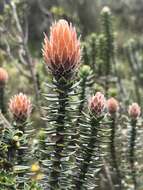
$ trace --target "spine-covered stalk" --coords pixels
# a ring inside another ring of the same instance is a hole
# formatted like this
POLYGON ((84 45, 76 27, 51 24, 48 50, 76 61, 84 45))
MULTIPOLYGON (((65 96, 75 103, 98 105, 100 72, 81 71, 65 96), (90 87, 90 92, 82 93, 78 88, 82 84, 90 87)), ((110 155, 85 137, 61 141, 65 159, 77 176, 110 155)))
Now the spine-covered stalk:
POLYGON ((102 58, 104 63, 106 80, 105 87, 106 94, 108 94, 109 84, 109 76, 111 72, 111 61, 113 56, 114 50, 114 40, 112 25, 112 17, 110 9, 108 7, 104 7, 102 10, 101 15, 102 28, 103 40, 103 58, 102 58))
POLYGON ((6 70, 2 68, 0 68, 0 109, 3 114, 7 113, 6 112, 5 101, 5 86, 8 79, 8 74, 6 70))
POLYGON ((78 107, 77 114, 79 116, 76 121, 75 130, 76 135, 72 137, 77 141, 79 140, 79 126, 82 119, 82 114, 84 107, 84 106, 86 99, 86 94, 87 82, 89 82, 89 78, 92 72, 90 66, 86 65, 83 65, 80 69, 80 70, 79 74, 81 79, 80 88, 81 88, 80 93, 80 98, 79 96, 80 103, 78 107))
POLYGON ((54 148, 54 153, 52 167, 51 176, 50 185, 51 189, 58 189, 59 187, 59 181, 61 170, 61 160, 63 156, 62 157, 62 153, 64 146, 65 142, 64 142, 65 124, 65 116, 66 108, 68 104, 68 87, 66 83, 65 84, 61 81, 57 86, 57 88, 59 92, 58 99, 59 105, 57 117, 56 122, 57 127, 56 128, 56 132, 55 136, 56 136, 58 140, 57 140, 55 145, 54 148))
POLYGON ((97 92, 95 96, 93 96, 89 102, 89 108, 90 112, 89 116, 90 124, 90 133, 88 141, 87 146, 82 146, 83 150, 80 151, 83 153, 82 158, 82 160, 80 164, 79 165, 79 169, 80 171, 78 176, 75 180, 75 189, 78 190, 83 189, 83 185, 85 180, 86 175, 88 172, 88 171, 90 164, 91 159, 92 161, 92 157, 94 154, 94 149, 96 146, 98 142, 98 140, 97 136, 100 125, 100 123, 103 118, 102 113, 104 109, 105 105, 105 101, 103 93, 97 92))
POLYGON ((115 129, 116 127, 115 122, 115 118, 110 119, 112 120, 111 127, 111 134, 110 138, 111 142, 110 147, 111 155, 113 168, 116 170, 117 176, 117 180, 119 184, 120 190, 121 188, 121 177, 120 170, 119 169, 116 154, 117 156, 116 152, 115 143, 115 131, 116 133, 115 129))
MULTIPOLYGON (((10 99, 9 106, 9 108, 12 114, 13 118, 13 125, 14 129, 18 131, 17 135, 14 138, 14 139, 17 143, 18 147, 17 145, 15 152, 16 150, 17 156, 17 162, 16 164, 20 167, 25 166, 26 163, 25 159, 25 155, 26 153, 22 146, 26 147, 24 146, 26 146, 25 136, 25 128, 27 124, 27 119, 29 118, 31 111, 31 103, 27 96, 25 94, 21 93, 17 94, 19 95, 16 95, 10 99), (25 143, 22 145, 21 146, 20 140, 21 138, 21 142, 24 141, 25 143)), ((23 172, 18 174, 19 183, 18 186, 19 189, 23 189, 24 188, 24 184, 23 180, 20 179, 24 177, 24 176, 23 172)), ((13 149, 12 150, 13 152, 13 149)))
POLYGON ((49 40, 45 34, 45 37, 43 47, 43 55, 47 66, 53 76, 53 82, 56 87, 57 100, 56 105, 56 115, 50 117, 52 117, 54 121, 54 125, 55 133, 53 134, 56 138, 55 144, 53 148, 53 153, 52 164, 50 174, 50 189, 59 189, 61 188, 60 184, 61 180, 60 178, 62 174, 61 171, 62 171, 64 154, 63 151, 66 143, 65 141, 65 137, 69 139, 72 138, 70 134, 66 134, 66 130, 67 124, 66 118, 68 107, 69 92, 71 92, 71 88, 73 83, 73 77, 78 66, 80 62, 80 57, 81 53, 80 46, 80 42, 77 37, 76 30, 72 25, 73 24, 68 24, 68 22, 64 20, 59 20, 59 22, 54 23, 51 27, 49 40))
POLYGON ((131 132, 130 136, 129 151, 129 157, 131 172, 132 179, 134 184, 134 189, 137 189, 137 181, 136 176, 135 161, 136 157, 135 156, 135 151, 136 141, 137 125, 136 127, 138 117, 140 116, 141 110, 138 104, 137 103, 133 103, 133 104, 129 106, 129 110, 128 111, 129 115, 131 118, 131 132))
POLYGON ((83 184, 85 179, 86 173, 87 175, 89 165, 94 151, 94 147, 96 146, 97 139, 97 135, 98 129, 96 128, 99 128, 99 121, 97 120, 93 117, 92 119, 91 117, 91 132, 89 142, 87 146, 87 148, 88 149, 84 150, 83 162, 81 163, 80 170, 80 174, 76 181, 75 185, 76 189, 77 190, 81 190, 83 188, 83 184))
POLYGON ((131 130, 130 145, 130 149, 129 147, 130 153, 130 157, 129 155, 130 159, 130 163, 132 175, 132 179, 136 190, 137 184, 136 177, 135 162, 135 146, 136 142, 135 144, 136 138, 136 120, 132 120, 131 123, 132 128, 131 130))
POLYGON ((112 166, 114 170, 115 169, 117 175, 117 179, 120 190, 121 188, 121 176, 118 164, 116 154, 117 156, 116 149, 115 141, 116 133, 116 114, 119 108, 119 106, 118 101, 114 98, 109 98, 107 102, 107 105, 108 111, 110 115, 111 125, 110 123, 111 127, 110 143, 110 150, 112 162, 112 166))
MULTIPOLYGON (((81 86, 81 91, 79 99, 81 101, 78 109, 78 115, 81 114, 82 110, 83 111, 86 95, 86 91, 87 83, 89 78, 92 73, 90 66, 86 65, 83 65, 80 69, 79 74, 81 79, 80 88, 81 86)), ((79 119, 77 122, 78 124, 79 119)))

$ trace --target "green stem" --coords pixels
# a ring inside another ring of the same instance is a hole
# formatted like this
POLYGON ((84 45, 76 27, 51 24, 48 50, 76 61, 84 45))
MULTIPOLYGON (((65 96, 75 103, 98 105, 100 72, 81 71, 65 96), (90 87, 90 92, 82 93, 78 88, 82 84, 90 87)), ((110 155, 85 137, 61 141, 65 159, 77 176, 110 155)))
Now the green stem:
MULTIPOLYGON (((20 147, 17 151, 17 164, 20 166, 25 166, 26 163, 25 158, 26 151, 22 148, 20 147)), ((18 186, 18 188, 19 190, 22 189, 20 190, 24 189, 24 178, 23 180, 24 176, 24 173, 22 172, 18 174, 19 181, 18 186)), ((26 124, 27 123, 22 121, 18 123, 17 124, 16 128, 20 130, 18 131, 22 131, 24 135, 25 133, 25 129, 24 129, 26 124)))
MULTIPOLYGON (((84 106, 85 96, 85 91, 87 78, 84 78, 81 83, 81 94, 79 100, 80 98, 81 102, 78 109, 78 115, 80 115, 83 110, 84 106)), ((77 121, 77 127, 79 124, 80 118, 78 118, 77 121)))
MULTIPOLYGON (((84 78, 81 83, 81 93, 79 99, 81 101, 79 107, 78 106, 78 111, 77 115, 80 116, 82 115, 83 107, 84 109, 85 95, 85 91, 86 85, 85 87, 87 78, 84 78)), ((76 125, 75 130, 75 135, 73 135, 72 139, 78 143, 79 135, 79 125, 81 121, 81 119, 79 116, 76 121, 75 127, 76 125)))
POLYGON ((62 153, 64 146, 64 141, 65 123, 65 119, 66 107, 68 104, 68 93, 70 86, 66 83, 68 82, 63 81, 59 81, 57 85, 57 90, 59 94, 58 97, 59 101, 58 114, 56 121, 56 136, 58 140, 57 140, 55 145, 54 147, 54 151, 52 167, 50 183, 50 189, 53 190, 60 189, 59 181, 61 170, 62 160, 61 162, 62 157, 62 153))
POLYGON ((104 56, 105 72, 106 79, 105 84, 105 89, 106 95, 108 95, 109 85, 109 76, 111 72, 111 60, 113 56, 114 47, 113 43, 114 41, 113 36, 112 25, 112 21, 111 14, 110 16, 107 12, 105 15, 104 13, 102 20, 103 30, 103 34, 105 39, 104 40, 104 53, 103 57, 104 56))
POLYGON ((136 174, 135 165, 135 148, 136 134, 136 125, 137 121, 132 119, 131 123, 132 127, 131 131, 130 146, 130 163, 132 178, 134 185, 134 189, 136 190, 137 188, 136 174))
POLYGON ((115 121, 115 116, 114 116, 110 119, 112 119, 111 130, 111 134, 110 138, 111 142, 110 146, 111 156, 113 168, 116 170, 117 178, 119 185, 119 189, 123 188, 121 186, 121 176, 117 161, 116 153, 115 142, 115 132, 116 134, 115 126, 116 128, 115 121))
POLYGON ((84 181, 85 179, 86 173, 87 175, 88 170, 92 155, 93 155, 95 145, 97 141, 96 136, 97 138, 97 134, 98 132, 97 127, 99 127, 99 123, 95 118, 91 118, 91 133, 88 145, 87 144, 87 148, 84 147, 84 150, 81 152, 84 152, 83 160, 80 166, 80 172, 79 176, 76 180, 75 185, 75 189, 78 190, 82 190, 84 181))

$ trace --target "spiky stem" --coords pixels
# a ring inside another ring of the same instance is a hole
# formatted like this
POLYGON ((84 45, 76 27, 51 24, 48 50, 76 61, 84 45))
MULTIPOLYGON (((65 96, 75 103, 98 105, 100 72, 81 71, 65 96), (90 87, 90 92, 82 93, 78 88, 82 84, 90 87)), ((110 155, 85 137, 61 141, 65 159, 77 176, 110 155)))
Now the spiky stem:
MULTIPOLYGON (((79 106, 78 109, 78 114, 77 112, 78 116, 81 115, 82 112, 84 107, 85 97, 85 91, 87 78, 83 78, 83 80, 81 82, 81 93, 79 99, 81 101, 79 106)), ((77 142, 79 138, 79 133, 78 129, 79 131, 79 126, 81 119, 79 116, 76 121, 75 134, 77 134, 73 136, 73 139, 76 139, 77 142)))
POLYGON ((111 143, 110 144, 110 148, 112 163, 114 169, 116 170, 117 178, 119 185, 119 189, 121 190, 121 176, 117 161, 116 153, 115 142, 115 135, 116 131, 115 129, 116 125, 115 121, 116 122, 115 116, 114 114, 111 118, 112 123, 111 124, 111 134, 110 139, 111 143))
MULTIPOLYGON (((25 167, 25 162, 27 161, 24 160, 26 151, 24 151, 26 150, 20 147, 17 151, 17 163, 19 166, 23 166, 24 165, 25 167)), ((25 134, 25 128, 26 122, 20 121, 17 123, 16 123, 15 127, 24 133, 22 134, 25 134)), ((24 188, 24 184, 23 180, 20 180, 24 177, 24 173, 23 172, 18 174, 19 181, 18 185, 18 189, 23 189, 24 188)))
POLYGON ((102 33, 104 38, 103 42, 104 40, 104 50, 103 59, 105 66, 105 77, 106 75, 105 87, 106 95, 108 95, 109 83, 109 76, 111 72, 111 62, 114 52, 114 38, 112 24, 112 16, 110 12, 108 11, 104 12, 102 12, 102 18, 101 16, 102 20, 101 19, 102 23, 102 33))
POLYGON ((83 160, 80 166, 80 173, 77 179, 76 180, 75 185, 75 189, 78 190, 82 190, 85 177, 88 171, 89 166, 91 159, 91 158, 93 154, 95 145, 97 141, 97 134, 98 132, 97 127, 99 127, 99 121, 97 120, 93 117, 91 119, 91 133, 88 145, 87 144, 87 148, 84 147, 83 153, 84 151, 83 160))
MULTIPOLYGON (((79 100, 80 98, 81 102, 78 109, 78 114, 79 114, 83 111, 85 96, 85 91, 87 78, 84 78, 81 83, 81 94, 79 100)), ((80 119, 78 119, 77 122, 78 125, 80 119)))
POLYGON ((64 146, 64 141, 65 123, 65 117, 66 107, 68 104, 68 93, 70 86, 67 81, 66 81, 61 80, 57 82, 58 101, 58 115, 56 119, 56 134, 57 140, 55 144, 54 149, 52 167, 50 183, 50 189, 53 190, 58 189, 60 188, 59 184, 59 180, 61 171, 61 165, 62 153, 64 146))
POLYGON ((130 163, 132 178, 134 185, 134 189, 136 190, 137 188, 136 174, 135 165, 135 148, 136 134, 136 126, 137 120, 132 119, 131 124, 132 126, 131 131, 130 146, 130 150, 129 148, 130 152, 130 163))
MULTIPOLYGON (((19 150, 18 148, 18 159, 17 157, 18 161, 18 165, 22 165, 24 163, 23 158, 25 150, 24 152, 24 150, 20 148, 19 150)), ((25 133, 24 127, 25 123, 22 122, 21 124, 18 124, 17 128, 24 133, 23 134, 25 133)))

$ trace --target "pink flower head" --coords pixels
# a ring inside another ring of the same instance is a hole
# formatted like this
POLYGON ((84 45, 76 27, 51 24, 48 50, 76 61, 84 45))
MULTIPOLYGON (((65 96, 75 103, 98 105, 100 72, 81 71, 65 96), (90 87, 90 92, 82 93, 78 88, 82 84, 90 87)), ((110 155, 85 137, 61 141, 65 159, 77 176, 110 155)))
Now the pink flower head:
POLYGON ((70 22, 70 24, 65 20, 62 19, 57 22, 53 23, 53 24, 50 29, 50 36, 49 38, 45 35, 43 47, 43 56, 46 63, 49 69, 53 74, 56 78, 65 77, 70 77, 73 75, 72 74, 79 65, 81 56, 80 42, 78 38, 77 39, 77 35, 75 27, 74 28, 70 22))
POLYGON ((98 92, 94 95, 96 96, 92 96, 89 101, 89 108, 92 113, 96 116, 100 116, 104 110, 105 109, 106 101, 104 95, 100 92, 98 92))
POLYGON ((110 114, 113 114, 117 112, 119 108, 119 104, 117 100, 114 98, 112 97, 108 99, 107 102, 107 108, 110 114))
POLYGON ((130 117, 134 119, 137 119, 140 115, 141 114, 141 110, 140 106, 136 103, 131 103, 133 104, 129 106, 128 112, 130 117))
POLYGON ((6 70, 2 68, 0 68, 0 85, 2 85, 6 83, 8 79, 8 74, 6 70))
POLYGON ((13 96, 10 100, 9 105, 9 109, 13 115, 13 117, 17 120, 22 121, 26 120, 29 116, 31 112, 32 107, 31 103, 29 99, 25 94, 21 93, 18 93, 20 94, 13 96))

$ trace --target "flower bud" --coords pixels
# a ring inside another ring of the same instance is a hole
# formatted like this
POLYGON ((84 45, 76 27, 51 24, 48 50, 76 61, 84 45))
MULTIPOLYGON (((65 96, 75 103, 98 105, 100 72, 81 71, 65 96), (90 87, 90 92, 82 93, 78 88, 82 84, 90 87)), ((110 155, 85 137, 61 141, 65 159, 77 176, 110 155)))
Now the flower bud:
POLYGON ((76 29, 73 27, 71 23, 70 24, 65 20, 61 19, 53 24, 50 29, 50 35, 49 39, 45 34, 45 37, 43 47, 43 56, 46 63, 50 71, 51 71, 55 78, 59 79, 61 77, 70 78, 75 70, 79 65, 81 56, 80 42, 78 38, 77 37, 76 29))
POLYGON ((117 112, 119 108, 119 104, 117 100, 116 99, 112 97, 113 98, 108 99, 107 102, 107 108, 110 114, 113 114, 117 112))
POLYGON ((89 101, 89 108, 92 113, 97 117, 101 116, 105 108, 106 101, 104 95, 100 92, 98 92, 94 95, 96 96, 92 96, 89 101))
POLYGON ((107 6, 103 7, 103 8, 101 12, 101 14, 109 14, 110 16, 111 12, 111 11, 109 7, 107 6))
POLYGON ((89 76, 92 72, 91 68, 89 68, 91 67, 87 65, 83 65, 80 69, 79 74, 81 78, 85 78, 89 76))
POLYGON ((0 68, 0 85, 3 85, 7 82, 8 78, 8 74, 6 70, 2 68, 0 68))
POLYGON ((140 106, 136 103, 132 103, 132 105, 130 105, 128 111, 129 115, 132 119, 136 119, 140 116, 141 112, 141 110, 140 106))
POLYGON ((13 116, 16 121, 26 121, 26 120, 29 116, 30 115, 32 106, 30 101, 28 97, 24 94, 23 93, 19 93, 18 95, 13 96, 10 100, 9 105, 9 109, 13 116))

